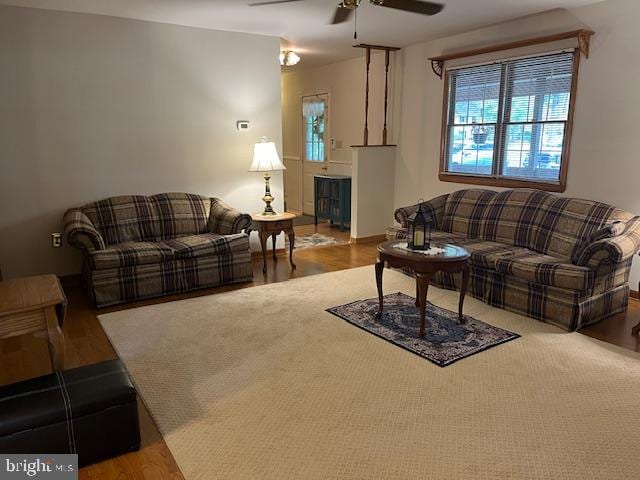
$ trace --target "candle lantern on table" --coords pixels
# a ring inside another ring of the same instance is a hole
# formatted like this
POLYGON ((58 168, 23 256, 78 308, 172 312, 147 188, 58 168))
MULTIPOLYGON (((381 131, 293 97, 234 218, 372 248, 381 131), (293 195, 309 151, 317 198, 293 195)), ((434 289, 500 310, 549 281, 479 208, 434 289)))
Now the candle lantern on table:
POLYGON ((408 248, 414 250, 428 250, 431 245, 431 231, 433 222, 431 216, 426 212, 422 199, 418 204, 417 210, 408 219, 408 248))

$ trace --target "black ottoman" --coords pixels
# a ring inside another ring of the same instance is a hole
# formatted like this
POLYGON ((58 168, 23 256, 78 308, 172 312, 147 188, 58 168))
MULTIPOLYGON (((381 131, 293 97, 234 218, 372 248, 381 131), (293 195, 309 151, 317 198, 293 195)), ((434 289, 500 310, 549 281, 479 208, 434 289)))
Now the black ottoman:
POLYGON ((129 379, 121 362, 115 360, 43 376, 7 386, 0 387, 0 452, 7 454, 36 454, 77 453, 79 465, 86 465, 127 452, 138 450, 140 445, 139 423, 135 389, 129 379))

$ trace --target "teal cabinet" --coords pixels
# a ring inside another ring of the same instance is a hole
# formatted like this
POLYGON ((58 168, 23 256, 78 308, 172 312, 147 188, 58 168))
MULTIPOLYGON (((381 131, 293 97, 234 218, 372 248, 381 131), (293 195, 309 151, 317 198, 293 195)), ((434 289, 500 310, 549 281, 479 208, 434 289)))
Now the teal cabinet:
POLYGON ((329 220, 333 223, 339 223, 341 231, 344 231, 346 225, 350 223, 351 215, 351 177, 338 175, 314 175, 314 192, 315 224, 317 225, 319 219, 329 220))

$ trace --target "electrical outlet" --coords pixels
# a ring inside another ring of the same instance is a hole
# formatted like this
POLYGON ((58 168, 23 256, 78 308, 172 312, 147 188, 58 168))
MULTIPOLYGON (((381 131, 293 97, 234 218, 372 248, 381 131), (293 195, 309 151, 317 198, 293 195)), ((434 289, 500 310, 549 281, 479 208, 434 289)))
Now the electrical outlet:
POLYGON ((62 234, 60 233, 52 233, 51 235, 52 245, 54 248, 58 248, 62 246, 62 234))

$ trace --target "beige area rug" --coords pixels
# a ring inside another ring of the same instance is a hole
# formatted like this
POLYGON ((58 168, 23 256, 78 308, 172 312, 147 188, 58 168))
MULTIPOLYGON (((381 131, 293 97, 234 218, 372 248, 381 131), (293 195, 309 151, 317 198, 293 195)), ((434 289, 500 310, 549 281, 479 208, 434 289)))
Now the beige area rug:
MULTIPOLYGON (((465 314, 522 335, 520 339, 469 357, 444 369, 325 312, 326 308, 376 296, 374 270, 371 266, 102 315, 99 319, 128 369, 187 479, 550 479, 638 479, 640 442, 640 356, 576 333, 566 333, 543 323, 490 307, 470 297, 465 304, 465 314)), ((413 280, 399 273, 387 270, 384 278, 385 292, 415 293, 413 280)), ((455 310, 458 293, 431 288, 428 297, 436 305, 455 310)))

